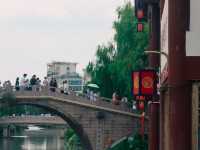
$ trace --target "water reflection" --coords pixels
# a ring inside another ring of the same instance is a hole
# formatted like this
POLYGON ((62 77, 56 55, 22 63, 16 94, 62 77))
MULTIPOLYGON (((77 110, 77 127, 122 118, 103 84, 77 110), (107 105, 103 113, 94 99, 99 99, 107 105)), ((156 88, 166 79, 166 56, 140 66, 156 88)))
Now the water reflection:
POLYGON ((52 131, 49 129, 45 129, 45 130, 34 133, 34 137, 32 132, 31 135, 20 136, 16 136, 9 138, 0 138, 0 149, 3 150, 64 150, 64 140, 60 138, 57 134, 58 131, 52 131), (55 132, 54 137, 52 134, 55 132))

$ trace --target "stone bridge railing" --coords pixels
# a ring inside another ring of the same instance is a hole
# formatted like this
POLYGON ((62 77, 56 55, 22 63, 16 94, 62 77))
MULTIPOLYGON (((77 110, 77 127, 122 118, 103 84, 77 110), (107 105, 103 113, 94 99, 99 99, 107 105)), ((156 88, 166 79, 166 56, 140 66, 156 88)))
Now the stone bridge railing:
MULTIPOLYGON (((41 90, 39 91, 33 91, 23 90, 18 91, 10 90, 11 93, 12 91, 13 96, 17 98, 17 97, 30 98, 38 97, 45 98, 53 98, 59 100, 69 100, 74 103, 76 103, 80 105, 94 107, 94 108, 96 107, 104 109, 110 109, 129 113, 133 113, 133 110, 129 107, 127 103, 123 102, 122 102, 118 105, 113 104, 111 101, 109 102, 107 98, 97 97, 95 102, 88 99, 87 98, 85 95, 79 93, 71 92, 67 95, 60 92, 58 88, 55 93, 46 88, 41 88, 41 90)), ((7 91, 5 90, 0 90, 0 97, 7 91)), ((138 115, 134 114, 137 116, 140 116, 138 115)))

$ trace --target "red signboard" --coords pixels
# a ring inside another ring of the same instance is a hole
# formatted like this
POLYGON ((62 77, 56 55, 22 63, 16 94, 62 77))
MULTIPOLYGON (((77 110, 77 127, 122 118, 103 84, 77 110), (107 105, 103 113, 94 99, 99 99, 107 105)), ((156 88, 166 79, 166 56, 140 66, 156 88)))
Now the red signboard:
POLYGON ((133 85, 132 83, 133 87, 132 89, 133 97, 134 95, 137 99, 137 97, 145 96, 149 97, 147 96, 152 96, 156 94, 157 92, 157 76, 155 71, 153 70, 142 70, 140 71, 136 71, 132 73, 132 77, 133 85))
POLYGON ((144 95, 153 95, 154 93, 154 89, 156 88, 154 88, 155 72, 149 71, 143 71, 145 72, 141 72, 141 94, 144 95))

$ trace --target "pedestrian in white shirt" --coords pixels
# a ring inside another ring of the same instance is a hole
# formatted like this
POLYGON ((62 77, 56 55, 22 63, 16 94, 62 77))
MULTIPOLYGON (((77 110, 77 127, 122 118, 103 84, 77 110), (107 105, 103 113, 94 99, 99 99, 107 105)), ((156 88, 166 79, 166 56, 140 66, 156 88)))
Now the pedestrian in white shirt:
POLYGON ((44 88, 47 89, 48 89, 49 83, 47 77, 44 77, 43 84, 44 88))
POLYGON ((20 88, 23 90, 25 90, 27 83, 27 74, 23 74, 23 76, 20 81, 20 88))
POLYGON ((90 101, 93 101, 94 97, 93 91, 91 89, 90 94, 90 101))
POLYGON ((97 93, 94 93, 94 95, 93 100, 96 101, 97 99, 97 93))

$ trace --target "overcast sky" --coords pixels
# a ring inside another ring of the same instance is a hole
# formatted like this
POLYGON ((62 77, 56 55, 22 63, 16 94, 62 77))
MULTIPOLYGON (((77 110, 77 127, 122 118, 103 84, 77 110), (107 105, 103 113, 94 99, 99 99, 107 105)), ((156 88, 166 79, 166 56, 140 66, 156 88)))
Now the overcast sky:
POLYGON ((13 82, 17 76, 20 76, 24 73, 28 73, 29 75, 36 74, 41 77, 46 76, 46 64, 53 60, 75 62, 79 63, 78 68, 79 72, 85 67, 90 60, 94 59, 96 48, 98 44, 105 43, 108 41, 112 41, 114 33, 112 29, 112 24, 117 15, 116 14, 116 8, 123 4, 124 0, 0 0, 0 66, 1 70, 0 77, 0 81, 10 80, 13 82))

